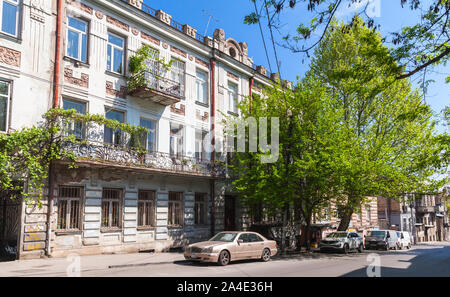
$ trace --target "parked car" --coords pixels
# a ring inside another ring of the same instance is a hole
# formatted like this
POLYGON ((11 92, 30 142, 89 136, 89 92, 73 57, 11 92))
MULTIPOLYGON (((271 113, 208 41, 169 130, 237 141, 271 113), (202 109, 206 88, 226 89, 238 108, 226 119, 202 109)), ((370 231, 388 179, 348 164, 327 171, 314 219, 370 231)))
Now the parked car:
POLYGON ((361 237, 357 233, 351 232, 346 232, 340 231, 342 232, 334 232, 330 234, 324 239, 320 241, 319 246, 321 252, 328 251, 335 251, 337 250, 347 254, 350 250, 356 250, 361 253, 363 250, 363 242, 361 237))
POLYGON ((186 260, 206 262, 216 262, 220 265, 224 266, 229 264, 232 261, 246 259, 260 259, 265 262, 269 261, 271 257, 277 253, 277 245, 275 241, 267 239, 258 233, 254 232, 220 232, 207 241, 195 243, 190 245, 185 248, 184 256, 186 260))
POLYGON ((397 234, 398 239, 397 244, 400 249, 401 249, 405 248, 410 249, 412 245, 412 242, 411 237, 409 232, 403 231, 398 231, 397 234))
POLYGON ((392 248, 397 249, 398 247, 397 243, 398 239, 398 237, 396 231, 390 230, 376 230, 372 231, 368 231, 368 232, 365 239, 365 248, 368 249, 383 249, 388 250, 392 248))

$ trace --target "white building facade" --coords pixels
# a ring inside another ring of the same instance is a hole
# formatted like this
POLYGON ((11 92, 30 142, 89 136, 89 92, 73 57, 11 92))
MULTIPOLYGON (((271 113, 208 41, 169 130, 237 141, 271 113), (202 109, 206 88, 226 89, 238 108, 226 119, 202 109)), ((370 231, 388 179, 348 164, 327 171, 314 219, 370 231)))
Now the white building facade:
POLYGON ((248 45, 226 37, 223 30, 216 30, 213 37, 201 36, 192 26, 179 24, 163 11, 154 9, 137 0, 104 0, 62 1, 62 11, 58 10, 59 1, 29 0, 0 0, 1 33, 0 38, 0 81, 1 87, 0 134, 37 124, 48 109, 55 105, 54 92, 55 73, 59 73, 59 95, 56 100, 56 106, 66 109, 75 109, 80 113, 98 114, 122 122, 145 127, 150 131, 145 140, 148 152, 143 156, 137 156, 127 149, 128 144, 123 135, 106 127, 72 124, 69 132, 88 142, 71 148, 78 155, 77 169, 69 169, 63 161, 55 165, 52 188, 53 192, 41 208, 30 208, 22 204, 17 211, 17 225, 9 237, 17 240, 18 258, 33 258, 45 255, 62 256, 72 253, 89 254, 153 250, 160 251, 210 237, 212 233, 224 230, 239 229, 245 225, 237 199, 228 184, 223 169, 216 164, 224 155, 207 152, 201 142, 220 142, 223 129, 223 114, 238 116, 237 101, 271 83, 271 79, 264 67, 254 65, 248 54, 248 45), (169 71, 158 77, 150 77, 150 84, 132 91, 128 89, 129 60, 142 45, 150 45, 158 59, 148 61, 159 67, 157 60, 174 61, 169 71), (58 17, 62 19, 59 67, 55 72, 56 36, 58 17))

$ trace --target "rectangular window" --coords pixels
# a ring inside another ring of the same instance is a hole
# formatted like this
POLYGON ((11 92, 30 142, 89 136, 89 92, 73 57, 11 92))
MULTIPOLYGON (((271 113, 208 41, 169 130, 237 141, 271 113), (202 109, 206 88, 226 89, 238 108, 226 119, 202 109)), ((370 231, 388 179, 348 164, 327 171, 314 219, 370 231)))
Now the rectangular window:
POLYGON ((371 218, 371 214, 370 212, 371 210, 369 205, 366 205, 366 220, 370 222, 371 218))
POLYGON ((144 119, 146 118, 141 118, 140 121, 140 126, 143 127, 148 128, 146 129, 150 132, 145 135, 142 138, 140 142, 141 144, 145 145, 147 150, 151 152, 157 151, 156 146, 156 122, 152 120, 144 119))
POLYGON ((184 128, 183 126, 179 124, 171 123, 170 126, 170 155, 180 157, 184 155, 184 128))
POLYGON ((0 13, 1 17, 0 21, 1 25, 1 30, 2 32, 15 37, 18 37, 19 25, 19 0, 0 0, 0 13))
POLYGON ((196 130, 195 135, 195 156, 197 160, 201 161, 206 160, 208 159, 208 155, 204 149, 203 144, 204 141, 207 136, 207 132, 205 131, 200 130, 196 130))
POLYGON ((82 195, 83 187, 72 187, 62 186, 59 188, 58 205, 58 213, 57 228, 59 231, 64 230, 80 230, 81 212, 81 207, 82 195))
POLYGON ((195 193, 194 215, 194 223, 197 225, 206 225, 207 223, 207 194, 201 193, 195 193))
POLYGON ((67 56, 86 63, 87 61, 87 54, 88 46, 87 42, 88 27, 88 23, 82 20, 72 17, 68 17, 67 43, 67 56))
POLYGON ((101 211, 102 215, 101 228, 109 228, 116 229, 121 227, 121 213, 122 189, 117 189, 105 188, 103 189, 101 211))
POLYGON ((124 74, 124 63, 125 43, 125 39, 116 35, 112 33, 108 33, 107 56, 107 70, 120 74, 124 74))
POLYGON ((176 58, 172 57, 172 61, 173 61, 172 65, 170 69, 170 80, 180 84, 180 93, 182 97, 184 97, 185 89, 185 63, 182 61, 176 58))
POLYGON ((155 89, 159 89, 158 84, 161 77, 162 73, 163 70, 159 61, 159 57, 160 53, 159 50, 155 49, 152 47, 150 47, 150 56, 146 61, 145 59, 145 63, 147 70, 144 74, 146 83, 147 83, 147 87, 155 89))
POLYGON ((238 109, 237 105, 238 101, 238 86, 235 84, 231 82, 229 82, 228 85, 228 95, 229 111, 236 113, 238 113, 238 109))
POLYGON ((184 193, 182 192, 169 192, 168 215, 168 225, 171 226, 183 226, 184 218, 183 220, 184 212, 184 193))
POLYGON ((201 103, 208 104, 208 75, 205 71, 197 70, 196 73, 196 100, 201 103))
MULTIPOLYGON (((122 135, 122 131, 118 129, 114 131, 110 128, 105 125, 104 128, 104 142, 116 145, 121 145, 123 142, 122 135)), ((106 119, 115 120, 121 123, 125 122, 124 121, 124 114, 125 113, 117 111, 108 109, 106 111, 106 116, 105 114, 106 119)))
MULTIPOLYGON (((66 121, 65 124, 65 129, 66 135, 73 135, 77 138, 80 139, 84 139, 85 137, 85 126, 83 122, 75 122, 77 121, 72 122, 66 121)), ((63 109, 65 110, 69 110, 74 109, 77 113, 82 114, 86 114, 86 105, 87 104, 67 99, 63 99, 63 109)))
POLYGON ((155 226, 155 195, 156 197, 155 191, 139 190, 138 197, 138 227, 144 228, 147 227, 151 227, 155 226))
POLYGON ((8 118, 9 114, 8 109, 10 97, 10 83, 3 81, 0 80, 0 131, 6 132, 8 127, 8 118))

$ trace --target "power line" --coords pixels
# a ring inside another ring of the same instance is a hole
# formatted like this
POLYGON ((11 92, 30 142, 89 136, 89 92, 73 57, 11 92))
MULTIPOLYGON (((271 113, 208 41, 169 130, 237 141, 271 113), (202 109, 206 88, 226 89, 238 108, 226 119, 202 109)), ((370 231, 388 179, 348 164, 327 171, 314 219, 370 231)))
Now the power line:
POLYGON ((262 28, 261 23, 259 19, 260 13, 259 15, 258 10, 256 5, 256 1, 253 1, 255 10, 256 15, 257 13, 258 18, 258 22, 263 43, 269 68, 269 69, 272 74, 272 70, 270 60, 268 53, 262 28))

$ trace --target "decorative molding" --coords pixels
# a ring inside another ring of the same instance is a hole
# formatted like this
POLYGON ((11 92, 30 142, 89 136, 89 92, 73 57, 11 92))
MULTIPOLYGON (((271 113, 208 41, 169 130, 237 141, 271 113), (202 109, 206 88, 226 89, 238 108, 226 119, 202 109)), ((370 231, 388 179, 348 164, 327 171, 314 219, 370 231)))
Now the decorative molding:
POLYGON ((204 122, 208 122, 209 114, 208 112, 204 112, 202 116, 200 109, 199 111, 197 108, 196 112, 196 116, 197 120, 200 120, 204 122))
POLYGON ((178 114, 179 115, 183 115, 184 117, 185 113, 185 106, 184 104, 180 104, 180 108, 176 108, 176 106, 175 105, 171 105, 170 109, 172 113, 178 114))
POLYGON ((183 25, 183 33, 193 38, 195 38, 197 30, 191 26, 186 24, 187 25, 183 25))
POLYGON ((127 0, 127 3, 139 9, 142 9, 143 0, 127 0))
POLYGON ((1 63, 7 64, 13 66, 20 67, 21 63, 21 52, 8 48, 0 46, 0 63, 1 63))
POLYGON ((109 23, 118 27, 128 32, 129 32, 129 25, 126 24, 112 17, 108 16, 106 18, 108 23, 109 23))
POLYGON ((93 8, 84 4, 79 1, 69 0, 69 4, 72 6, 76 7, 85 12, 91 15, 93 14, 93 8))
POLYGON ((207 68, 209 68, 209 63, 206 62, 198 58, 195 58, 195 62, 198 64, 207 68))
POLYGON ((228 72, 227 71, 227 76, 237 81, 239 81, 239 77, 236 75, 232 73, 228 72))
POLYGON ((168 48, 168 45, 165 41, 162 45, 163 48, 166 49, 168 48))
POLYGON ((170 48, 172 52, 173 52, 186 58, 187 57, 187 53, 173 46, 170 47, 170 48))
POLYGON ((114 89, 113 83, 109 81, 106 81, 106 94, 117 97, 122 98, 126 98, 127 90, 128 89, 124 86, 120 86, 120 90, 118 90, 114 89))
POLYGON ((141 32, 141 37, 146 40, 151 42, 159 46, 161 44, 160 40, 159 40, 156 38, 143 32, 141 32))
POLYGON ((131 30, 134 35, 137 36, 139 34, 139 30, 136 28, 132 28, 131 30))
POLYGON ((101 11, 97 10, 95 13, 96 17, 101 20, 103 19, 104 15, 101 11))
POLYGON ((172 16, 161 10, 157 10, 159 11, 156 11, 156 18, 165 23, 169 25, 171 24, 172 16))
POLYGON ((81 87, 88 88, 89 88, 89 75, 87 74, 81 73, 81 78, 77 78, 73 77, 73 70, 69 68, 65 68, 64 71, 64 75, 65 81, 69 82, 71 84, 77 85, 81 87))

